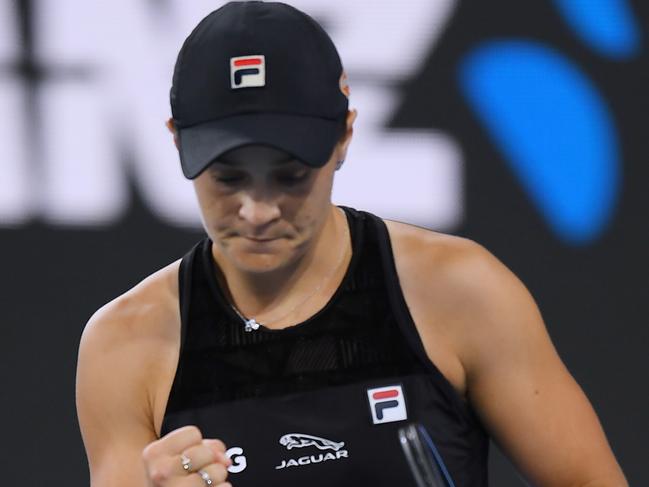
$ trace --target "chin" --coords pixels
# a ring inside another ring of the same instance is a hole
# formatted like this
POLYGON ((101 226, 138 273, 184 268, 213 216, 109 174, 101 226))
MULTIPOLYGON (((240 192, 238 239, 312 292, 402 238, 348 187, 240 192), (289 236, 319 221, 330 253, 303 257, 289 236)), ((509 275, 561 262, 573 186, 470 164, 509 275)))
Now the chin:
POLYGON ((237 253, 230 257, 234 265, 241 270, 250 273, 266 273, 278 270, 286 266, 290 260, 287 256, 280 254, 259 254, 249 253, 237 253))
POLYGON ((232 263, 236 267, 245 272, 256 273, 266 273, 281 269, 293 261, 294 255, 293 249, 289 248, 284 242, 276 242, 269 244, 259 244, 244 242, 238 242, 230 247, 227 252, 227 257, 232 263))
POLYGON ((301 240, 284 238, 263 242, 252 240, 238 236, 220 240, 219 245, 223 257, 234 267, 243 272, 256 274, 270 273, 287 267, 299 259, 305 250, 305 242, 301 240))

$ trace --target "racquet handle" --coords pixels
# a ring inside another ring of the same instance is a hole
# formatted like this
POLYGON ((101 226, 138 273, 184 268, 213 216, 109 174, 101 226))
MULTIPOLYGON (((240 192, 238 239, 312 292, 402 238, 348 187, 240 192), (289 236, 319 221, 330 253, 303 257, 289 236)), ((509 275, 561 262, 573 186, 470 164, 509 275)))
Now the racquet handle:
POLYGON ((454 487, 454 484, 430 436, 422 425, 415 423, 400 428, 398 432, 399 440, 408 464, 415 480, 417 487, 454 487))

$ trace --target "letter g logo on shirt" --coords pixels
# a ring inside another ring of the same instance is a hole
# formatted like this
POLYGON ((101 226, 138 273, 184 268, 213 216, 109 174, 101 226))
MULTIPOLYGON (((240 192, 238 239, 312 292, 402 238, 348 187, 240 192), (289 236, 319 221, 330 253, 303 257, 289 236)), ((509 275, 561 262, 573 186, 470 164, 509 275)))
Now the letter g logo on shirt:
POLYGON ((232 460, 232 465, 228 468, 228 472, 233 473, 239 473, 246 469, 247 465, 247 461, 242 448, 238 447, 232 447, 226 451, 226 456, 232 460))

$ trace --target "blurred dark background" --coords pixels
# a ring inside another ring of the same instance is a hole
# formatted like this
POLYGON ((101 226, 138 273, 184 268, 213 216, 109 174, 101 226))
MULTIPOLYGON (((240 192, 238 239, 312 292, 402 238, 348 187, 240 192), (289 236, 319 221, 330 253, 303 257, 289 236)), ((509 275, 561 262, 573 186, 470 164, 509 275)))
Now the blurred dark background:
MULTIPOLYGON (((306 0, 291 3, 316 17, 333 36, 350 77, 351 103, 360 113, 352 151, 334 192, 335 201, 477 240, 499 257, 525 282, 538 302, 559 353, 592 402, 631 485, 649 484, 645 461, 649 431, 648 353, 649 253, 648 130, 645 116, 649 113, 647 33, 649 6, 641 1, 603 0, 380 1, 306 0)), ((190 184, 182 179, 175 151, 162 122, 169 116, 168 95, 173 62, 183 40, 200 18, 224 2, 165 0, 119 0, 108 2, 1 0, 0 11, 0 254, 2 416, 6 417, 2 456, 11 467, 2 472, 8 486, 38 479, 57 485, 88 486, 88 472, 74 406, 74 380, 78 345, 83 326, 96 309, 188 250, 202 234, 190 184)), ((525 485, 495 447, 492 456, 492 484, 500 487, 525 485)))

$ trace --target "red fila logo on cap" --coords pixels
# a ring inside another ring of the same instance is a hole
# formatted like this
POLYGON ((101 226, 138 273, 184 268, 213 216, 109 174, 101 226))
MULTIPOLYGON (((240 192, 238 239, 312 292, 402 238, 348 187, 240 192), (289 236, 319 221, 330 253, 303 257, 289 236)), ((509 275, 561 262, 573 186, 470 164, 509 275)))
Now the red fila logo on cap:
POLYGON ((230 62, 231 74, 231 88, 235 89, 255 87, 262 87, 266 85, 265 72, 265 55, 250 55, 231 58, 230 62))
POLYGON ((380 424, 404 420, 407 419, 407 413, 404 394, 400 385, 394 385, 385 387, 371 389, 367 390, 369 403, 374 424, 380 424))

